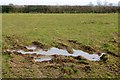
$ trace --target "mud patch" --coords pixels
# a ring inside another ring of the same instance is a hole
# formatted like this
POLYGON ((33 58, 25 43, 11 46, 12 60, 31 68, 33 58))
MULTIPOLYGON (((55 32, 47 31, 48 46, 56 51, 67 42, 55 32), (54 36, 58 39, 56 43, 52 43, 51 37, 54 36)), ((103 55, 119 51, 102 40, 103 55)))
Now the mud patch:
POLYGON ((82 45, 84 44, 80 43, 76 40, 68 40, 68 41, 72 46, 73 47, 77 49, 79 49, 92 54, 92 53, 97 52, 99 51, 87 45, 82 45))
POLYGON ((71 49, 73 50, 73 54, 69 53, 66 49, 60 49, 53 47, 47 50, 47 51, 40 49, 36 50, 36 48, 34 47, 30 47, 29 49, 33 49, 34 48, 35 51, 31 51, 17 50, 8 50, 12 52, 17 52, 18 54, 29 55, 40 56, 33 59, 37 62, 48 61, 52 59, 53 57, 50 56, 54 56, 56 55, 61 56, 59 55, 63 56, 76 57, 81 56, 88 60, 93 61, 99 61, 101 56, 106 53, 101 53, 101 55, 95 54, 97 53, 90 54, 81 50, 79 50, 71 49))
POLYGON ((53 56, 40 56, 38 57, 34 57, 34 61, 37 62, 42 62, 45 61, 43 62, 48 61, 52 60, 53 56))
POLYGON ((58 43, 55 42, 56 46, 54 46, 60 49, 65 49, 70 53, 72 54, 73 52, 72 48, 65 43, 60 41, 56 42, 58 43))
POLYGON ((41 43, 42 42, 34 41, 33 40, 32 45, 34 45, 38 48, 43 49, 49 49, 49 46, 41 43))

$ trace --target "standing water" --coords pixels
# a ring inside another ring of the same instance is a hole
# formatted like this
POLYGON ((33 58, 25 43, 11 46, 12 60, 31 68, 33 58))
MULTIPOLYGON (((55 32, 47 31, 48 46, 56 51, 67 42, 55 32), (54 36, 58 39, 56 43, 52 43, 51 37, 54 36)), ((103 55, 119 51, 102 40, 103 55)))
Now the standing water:
POLYGON ((48 61, 52 59, 54 57, 50 56, 42 56, 34 58, 35 62, 39 62, 48 61))
MULTIPOLYGON (((41 49, 38 49, 40 50, 29 52, 31 51, 27 52, 26 52, 22 50, 18 50, 17 52, 23 54, 34 54, 34 53, 43 55, 44 57, 35 58, 36 63, 37 62, 48 61, 52 59, 53 57, 50 56, 56 55, 69 56, 76 57, 81 56, 91 61, 99 61, 101 56, 106 53, 102 53, 99 57, 99 55, 95 53, 94 54, 90 54, 81 50, 77 50, 73 49, 73 54, 68 53, 68 51, 64 49, 60 49, 53 47, 51 48, 47 51, 45 51, 41 49)), ((35 47, 27 47, 25 48, 34 50, 37 48, 35 47)))

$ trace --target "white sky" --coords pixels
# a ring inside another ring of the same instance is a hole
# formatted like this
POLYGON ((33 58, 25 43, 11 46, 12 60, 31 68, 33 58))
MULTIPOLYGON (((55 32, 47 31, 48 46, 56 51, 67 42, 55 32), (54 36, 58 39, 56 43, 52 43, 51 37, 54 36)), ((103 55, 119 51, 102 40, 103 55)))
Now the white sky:
MULTIPOLYGON (((98 1, 98 0, 0 0, 0 5, 6 5, 10 3, 13 3, 15 5, 26 5, 24 4, 29 5, 85 5, 90 3, 88 2, 93 2, 91 3, 96 4, 96 1, 98 1)), ((106 1, 110 3, 116 3, 117 4, 120 0, 107 0, 106 1)), ((99 1, 104 2, 105 0, 99 0, 99 1)))

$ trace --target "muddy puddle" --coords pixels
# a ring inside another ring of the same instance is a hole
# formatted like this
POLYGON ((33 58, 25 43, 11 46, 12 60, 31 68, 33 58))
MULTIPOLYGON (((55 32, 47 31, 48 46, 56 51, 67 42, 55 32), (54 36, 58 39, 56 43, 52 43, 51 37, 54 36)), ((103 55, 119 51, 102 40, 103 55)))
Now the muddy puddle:
POLYGON ((29 50, 36 50, 38 48, 35 46, 27 46, 25 47, 29 50))
POLYGON ((8 50, 12 52, 16 52, 20 54, 31 54, 42 55, 38 57, 36 57, 35 56, 34 61, 37 62, 49 61, 53 59, 54 57, 53 58, 54 55, 69 56, 76 57, 81 56, 87 59, 87 60, 94 61, 99 61, 101 56, 106 53, 101 53, 101 55, 99 55, 96 53, 90 54, 81 50, 77 50, 73 49, 73 54, 71 54, 65 49, 60 49, 53 47, 46 51, 45 51, 41 49, 37 49, 37 47, 35 46, 27 46, 25 47, 29 50, 33 50, 31 51, 17 50, 8 50))
POLYGON ((51 59, 55 57, 49 56, 38 56, 40 57, 35 57, 34 60, 35 62, 39 62, 48 61, 53 60, 51 59))

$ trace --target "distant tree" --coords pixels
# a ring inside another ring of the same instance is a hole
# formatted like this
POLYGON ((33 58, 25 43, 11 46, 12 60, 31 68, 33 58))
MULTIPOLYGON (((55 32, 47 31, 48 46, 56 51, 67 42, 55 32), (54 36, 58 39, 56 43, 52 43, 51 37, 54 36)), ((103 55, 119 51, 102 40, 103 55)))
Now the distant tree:
POLYGON ((9 6, 13 6, 14 4, 13 3, 9 3, 9 6))
POLYGON ((107 5, 112 6, 113 6, 113 3, 110 3, 107 5))
POLYGON ((92 2, 89 2, 88 6, 94 6, 92 2))
POLYGON ((106 0, 103 2, 105 7, 106 6, 107 6, 108 3, 107 0, 106 0))
POLYGON ((102 6, 102 2, 99 0, 97 0, 97 6, 102 6))
POLYGON ((2 8, 2 13, 113 13, 111 12, 115 13, 118 12, 118 6, 112 6, 110 3, 110 6, 93 6, 91 2, 90 1, 90 5, 88 6, 66 6, 68 5, 64 6, 56 6, 58 5, 54 6, 42 5, 30 5, 22 6, 16 5, 12 6, 8 5, 3 5, 2 8))
POLYGON ((0 6, 0 13, 2 13, 2 6, 0 6))
POLYGON ((120 6, 120 0, 118 3, 118 6, 120 6))

